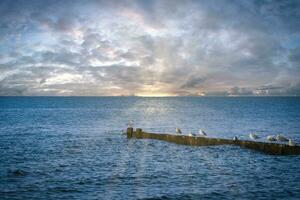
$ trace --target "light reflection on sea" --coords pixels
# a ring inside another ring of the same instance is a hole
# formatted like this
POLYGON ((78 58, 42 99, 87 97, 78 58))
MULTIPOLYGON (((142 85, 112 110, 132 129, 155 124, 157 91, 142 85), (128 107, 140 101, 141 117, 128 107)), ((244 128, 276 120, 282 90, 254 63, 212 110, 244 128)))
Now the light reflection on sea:
POLYGON ((111 97, 0 97, 0 199, 141 199, 154 198, 177 199, 197 199, 201 198, 218 199, 295 199, 300 198, 299 181, 300 156, 270 156, 250 150, 232 146, 200 147, 191 147, 150 140, 128 140, 120 132, 126 128, 128 120, 133 119, 136 127, 140 127, 147 131, 175 133, 175 127, 180 127, 184 133, 195 132, 201 127, 212 137, 232 138, 234 135, 247 140, 249 132, 256 132, 264 139, 267 135, 281 133, 300 142, 300 99, 295 97, 277 97, 255 98, 248 97, 234 98, 209 98, 186 97, 163 98, 111 97))

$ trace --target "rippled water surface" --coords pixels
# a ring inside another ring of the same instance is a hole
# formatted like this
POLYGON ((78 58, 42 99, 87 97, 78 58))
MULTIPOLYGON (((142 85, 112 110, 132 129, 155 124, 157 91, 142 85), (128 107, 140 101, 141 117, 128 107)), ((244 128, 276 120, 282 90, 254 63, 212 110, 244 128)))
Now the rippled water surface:
POLYGON ((136 127, 140 127, 147 131, 158 132, 174 132, 175 127, 181 127, 184 133, 195 132, 200 128, 204 129, 210 137, 232 138, 234 136, 247 139, 250 132, 256 132, 263 138, 270 134, 282 133, 300 142, 300 98, 292 97, 281 97, 251 98, 247 97, 233 98, 209 97, 205 98, 189 97, 165 98, 108 97, 0 97, 0 199, 202 199, 300 199, 300 156, 271 156, 254 151, 232 146, 200 147, 183 146, 160 141, 127 139, 122 133, 128 121, 133 118, 136 127))

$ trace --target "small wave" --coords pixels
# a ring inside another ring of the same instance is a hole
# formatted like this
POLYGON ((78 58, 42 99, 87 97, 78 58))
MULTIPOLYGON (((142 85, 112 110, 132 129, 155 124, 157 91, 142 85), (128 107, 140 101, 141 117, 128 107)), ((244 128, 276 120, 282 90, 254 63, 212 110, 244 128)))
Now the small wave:
POLYGON ((49 191, 58 192, 67 193, 78 192, 78 189, 74 188, 60 187, 55 187, 50 189, 49 190, 49 191))

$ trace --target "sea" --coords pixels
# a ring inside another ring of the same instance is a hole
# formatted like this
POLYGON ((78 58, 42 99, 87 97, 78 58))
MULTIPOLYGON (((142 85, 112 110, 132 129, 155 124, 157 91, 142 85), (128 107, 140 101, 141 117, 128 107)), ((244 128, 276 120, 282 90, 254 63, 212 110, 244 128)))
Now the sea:
POLYGON ((268 135, 282 134, 300 144, 300 97, 295 97, 0 97, 0 199, 121 199, 257 199, 300 199, 300 156, 277 156, 265 154, 257 151, 229 145, 201 147, 179 145, 162 141, 146 139, 128 139, 124 134, 129 120, 133 120, 133 127, 142 129, 149 132, 175 134, 175 127, 181 128, 183 134, 197 133, 200 128, 207 133, 208 137, 229 138, 236 136, 240 139, 249 140, 249 133, 256 133, 261 141, 265 141, 268 135))

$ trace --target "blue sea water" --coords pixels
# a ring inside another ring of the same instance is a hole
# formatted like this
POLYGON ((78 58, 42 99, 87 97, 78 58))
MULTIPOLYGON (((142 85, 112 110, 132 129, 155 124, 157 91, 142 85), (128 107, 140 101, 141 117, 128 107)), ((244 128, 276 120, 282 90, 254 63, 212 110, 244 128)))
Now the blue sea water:
POLYGON ((127 139, 122 133, 129 120, 134 120, 134 126, 147 131, 175 133, 175 127, 180 127, 184 133, 197 132, 200 127, 207 132, 210 137, 232 138, 234 135, 247 140, 249 132, 256 132, 263 138, 268 135, 282 133, 300 143, 300 97, 236 97, 232 98, 212 97, 182 97, 160 98, 122 97, 0 97, 0 199, 300 199, 300 156, 273 156, 234 146, 195 147, 172 144, 163 141, 127 139))

